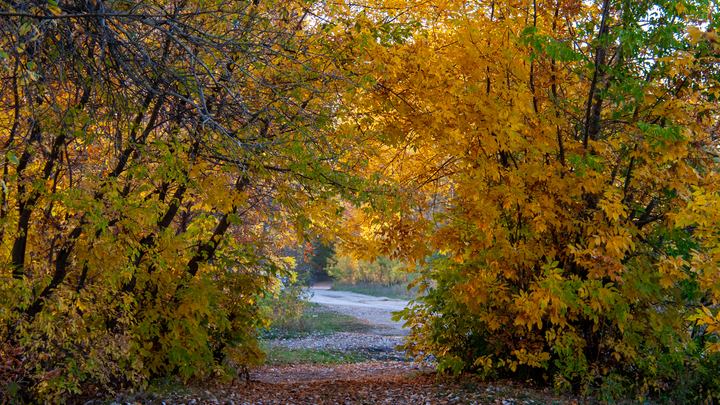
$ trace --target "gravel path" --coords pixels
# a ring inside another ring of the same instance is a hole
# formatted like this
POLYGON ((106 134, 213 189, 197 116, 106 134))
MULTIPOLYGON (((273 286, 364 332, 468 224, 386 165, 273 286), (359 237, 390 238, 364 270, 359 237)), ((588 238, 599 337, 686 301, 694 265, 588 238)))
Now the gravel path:
POLYGON ((270 345, 285 347, 291 349, 325 349, 348 350, 368 349, 380 351, 394 351, 397 346, 403 343, 403 337, 399 336, 383 336, 375 334, 348 332, 342 332, 327 336, 312 336, 301 339, 277 339, 268 341, 270 345))
POLYGON ((319 336, 313 335, 299 339, 277 339, 265 341, 270 345, 283 347, 291 349, 328 349, 345 351, 352 350, 359 350, 365 352, 373 359, 380 360, 407 361, 404 352, 395 349, 404 342, 404 338, 409 334, 407 329, 402 329, 402 322, 392 321, 392 312, 400 310, 407 306, 407 301, 375 297, 344 291, 330 291, 329 283, 316 285, 312 290, 313 295, 309 301, 321 304, 321 308, 315 308, 314 311, 333 312, 350 316, 375 327, 367 332, 341 332, 330 335, 319 336))
POLYGON ((402 310, 408 305, 408 301, 381 297, 376 297, 345 291, 330 291, 330 283, 318 283, 310 289, 312 295, 309 301, 319 304, 335 312, 351 316, 377 326, 371 333, 382 335, 408 336, 408 330, 403 328, 404 321, 397 322, 392 320, 393 312, 402 310))

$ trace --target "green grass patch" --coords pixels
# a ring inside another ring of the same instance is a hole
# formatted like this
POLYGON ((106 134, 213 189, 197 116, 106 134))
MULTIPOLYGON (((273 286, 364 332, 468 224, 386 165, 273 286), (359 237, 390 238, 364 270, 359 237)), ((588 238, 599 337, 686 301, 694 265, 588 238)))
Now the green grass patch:
POLYGON ((266 354, 266 358, 265 365, 274 366, 281 366, 299 364, 318 364, 329 365, 355 363, 360 362, 367 361, 370 357, 358 351, 346 351, 319 349, 291 349, 283 347, 274 346, 264 343, 262 347, 266 354))
POLYGON ((373 328, 372 326, 365 324, 350 316, 333 313, 316 311, 319 306, 315 305, 306 310, 299 319, 291 320, 280 320, 273 322, 267 330, 261 331, 261 339, 275 339, 280 338, 284 339, 301 338, 311 335, 328 335, 339 332, 362 332, 373 328))
POLYGON ((151 378, 145 391, 146 395, 160 397, 164 397, 171 394, 180 395, 187 393, 187 388, 180 378, 174 376, 167 376, 165 377, 151 378))
POLYGON ((409 300, 417 298, 419 294, 416 287, 410 290, 406 289, 408 284, 387 285, 368 283, 346 284, 337 284, 333 283, 331 290, 340 291, 348 291, 373 296, 409 300))

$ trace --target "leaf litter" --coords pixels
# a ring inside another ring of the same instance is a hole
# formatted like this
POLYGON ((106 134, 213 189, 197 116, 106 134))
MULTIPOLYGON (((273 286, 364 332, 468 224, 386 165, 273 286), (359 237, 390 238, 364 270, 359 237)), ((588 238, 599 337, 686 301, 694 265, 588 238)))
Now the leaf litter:
POLYGON ((254 371, 250 382, 235 381, 228 383, 210 382, 190 384, 181 391, 162 396, 141 394, 110 405, 139 404, 192 405, 262 405, 295 404, 350 405, 380 404, 419 405, 463 404, 523 405, 536 404, 576 405, 585 402, 572 398, 555 396, 547 390, 543 391, 505 381, 486 383, 470 378, 455 379, 422 370, 412 363, 372 361, 358 364, 324 366, 310 365, 279 367, 262 367, 254 371))

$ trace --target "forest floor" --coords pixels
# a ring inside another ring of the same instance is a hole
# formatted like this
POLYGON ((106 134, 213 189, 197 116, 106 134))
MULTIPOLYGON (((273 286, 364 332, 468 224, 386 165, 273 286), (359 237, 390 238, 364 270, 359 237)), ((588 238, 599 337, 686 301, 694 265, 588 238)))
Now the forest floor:
MULTIPOLYGON (((310 335, 295 339, 269 339, 263 343, 268 355, 267 365, 249 370, 249 382, 240 379, 225 383, 211 380, 186 384, 169 381, 137 394, 118 396, 110 405, 138 404, 193 405, 207 404, 238 405, 314 404, 410 404, 414 405, 447 404, 496 404, 500 405, 545 404, 581 404, 586 402, 578 398, 555 396, 551 390, 541 390, 507 381, 482 382, 473 378, 453 378, 435 373, 433 362, 416 362, 406 359, 404 353, 395 350, 407 334, 400 323, 390 320, 392 311, 398 310, 399 300, 385 300, 351 293, 327 291, 315 294, 311 300, 322 305, 312 308, 310 317, 331 313, 354 316, 356 323, 346 331, 324 334, 310 335)), ((82 404, 103 403, 109 402, 83 401, 82 404)))

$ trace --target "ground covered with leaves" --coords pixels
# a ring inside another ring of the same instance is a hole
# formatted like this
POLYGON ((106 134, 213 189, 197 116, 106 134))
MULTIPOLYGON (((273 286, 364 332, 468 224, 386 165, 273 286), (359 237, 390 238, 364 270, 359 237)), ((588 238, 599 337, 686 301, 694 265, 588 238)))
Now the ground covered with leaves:
POLYGON ((171 388, 169 392, 148 392, 132 396, 118 397, 115 404, 184 404, 189 405, 212 404, 237 405, 314 404, 500 404, 504 405, 537 404, 575 404, 593 402, 581 399, 555 396, 552 392, 515 384, 507 381, 481 382, 472 378, 451 379, 437 374, 410 362, 392 362, 370 361, 361 363, 338 365, 303 365, 279 367, 263 367, 253 370, 251 382, 236 381, 229 383, 206 382, 171 388))

